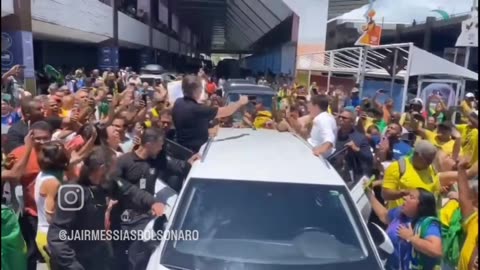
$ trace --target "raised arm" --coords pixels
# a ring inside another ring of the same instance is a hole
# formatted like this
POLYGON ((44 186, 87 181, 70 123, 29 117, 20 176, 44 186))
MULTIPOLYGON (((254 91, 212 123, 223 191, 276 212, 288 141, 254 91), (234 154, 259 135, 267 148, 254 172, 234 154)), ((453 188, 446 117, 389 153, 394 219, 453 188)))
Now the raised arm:
POLYGON ((459 202, 462 214, 464 220, 468 219, 475 211, 473 199, 472 201, 471 196, 471 192, 468 181, 469 181, 467 172, 469 165, 469 161, 463 158, 458 164, 458 190, 459 202))
POLYGON ((372 207, 372 209, 380 220, 381 221, 387 226, 390 222, 388 215, 388 211, 377 199, 373 190, 367 187, 366 190, 367 195, 372 207))
POLYGON ((240 96, 240 97, 239 101, 233 103, 223 107, 218 108, 218 109, 217 113, 215 117, 216 119, 221 118, 228 117, 232 115, 242 107, 248 103, 248 97, 246 96, 240 96))
POLYGON ((1 176, 1 178, 2 182, 7 181, 15 181, 19 179, 22 175, 27 165, 31 152, 33 148, 33 144, 32 131, 30 131, 25 138, 25 148, 26 150, 24 155, 17 161, 15 163, 11 169, 9 170, 3 170, 1 176))

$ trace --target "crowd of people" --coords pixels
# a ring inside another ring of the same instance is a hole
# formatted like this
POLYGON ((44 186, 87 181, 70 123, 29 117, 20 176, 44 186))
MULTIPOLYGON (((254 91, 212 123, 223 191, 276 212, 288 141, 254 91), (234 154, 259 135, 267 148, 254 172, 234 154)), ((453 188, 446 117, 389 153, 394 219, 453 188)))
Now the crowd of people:
MULTIPOLYGON (((201 70, 198 74, 178 75, 184 97, 171 101, 166 83, 150 85, 141 81, 137 74, 127 69, 119 72, 93 70, 88 74, 80 69, 69 80, 58 80, 49 86, 48 94, 35 96, 24 90, 17 81, 23 70, 20 65, 2 75, 2 228, 2 241, 7 234, 10 240, 2 246, 2 269, 35 269, 38 261, 46 262, 49 269, 145 269, 145 258, 139 258, 131 241, 93 242, 74 242, 59 238, 60 231, 89 229, 108 230, 131 230, 140 228, 154 216, 163 216, 167 203, 157 194, 177 194, 192 165, 199 157, 200 148, 223 127, 269 129, 294 133, 305 139, 312 147, 312 154, 329 160, 349 186, 355 185, 366 176, 372 181, 363 183, 372 205, 376 222, 383 225, 396 250, 387 261, 386 269, 448 269, 469 270, 478 268, 478 177, 478 104, 473 93, 468 93, 461 105, 460 120, 449 114, 441 96, 434 94, 426 105, 420 98, 411 100, 405 113, 394 112, 392 98, 378 103, 378 97, 387 94, 379 89, 374 97, 362 99, 357 87, 347 91, 339 87, 323 88, 313 84, 309 87, 283 82, 271 104, 259 97, 240 96, 236 102, 227 103, 220 90, 226 82, 223 78, 217 80, 201 70), (80 200, 73 203, 59 195, 60 187, 70 182, 82 186, 80 200), (182 155, 171 148, 180 144, 182 155), (233 118, 238 113, 241 117, 240 123, 233 118), (68 211, 80 205, 84 206, 77 211, 68 211)), ((258 84, 270 84, 263 78, 258 78, 258 84)))

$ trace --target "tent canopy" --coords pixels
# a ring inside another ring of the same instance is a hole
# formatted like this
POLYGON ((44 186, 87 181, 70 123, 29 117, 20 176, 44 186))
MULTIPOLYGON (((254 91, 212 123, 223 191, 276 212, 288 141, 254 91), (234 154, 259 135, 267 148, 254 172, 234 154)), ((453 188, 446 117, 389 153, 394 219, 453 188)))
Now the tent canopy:
POLYGON ((478 80, 478 74, 464 67, 458 65, 445 59, 432 54, 426 51, 415 46, 412 46, 412 50, 409 55, 412 62, 410 72, 410 76, 422 76, 439 75, 455 77, 472 80, 478 80))

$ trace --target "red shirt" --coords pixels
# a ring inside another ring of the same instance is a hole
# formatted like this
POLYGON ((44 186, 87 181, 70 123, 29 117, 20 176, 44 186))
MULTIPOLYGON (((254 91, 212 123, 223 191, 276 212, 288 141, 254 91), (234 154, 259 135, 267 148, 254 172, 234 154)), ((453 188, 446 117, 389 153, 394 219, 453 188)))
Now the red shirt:
POLYGON ((207 84, 207 93, 212 94, 214 94, 216 92, 217 88, 216 84, 213 82, 211 82, 207 84))
MULTIPOLYGON (((33 150, 32 150, 23 175, 20 179, 20 182, 23 188, 23 195, 25 206, 25 210, 27 214, 37 217, 37 212, 36 203, 34 197, 34 192, 35 180, 40 171, 40 169, 37 158, 37 153, 33 150)), ((10 153, 14 156, 15 160, 19 160, 23 156, 25 155, 26 147, 24 146, 20 146, 16 148, 10 153)))
POLYGON ((71 151, 77 151, 86 143, 81 135, 76 135, 73 139, 66 144, 66 150, 70 152, 71 151))

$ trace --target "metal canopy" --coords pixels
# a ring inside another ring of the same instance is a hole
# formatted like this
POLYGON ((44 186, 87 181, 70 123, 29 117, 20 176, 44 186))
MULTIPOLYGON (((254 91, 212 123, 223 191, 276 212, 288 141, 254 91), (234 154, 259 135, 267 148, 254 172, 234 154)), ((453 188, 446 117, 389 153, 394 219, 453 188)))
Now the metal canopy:
POLYGON ((298 60, 299 65, 297 69, 346 74, 359 74, 362 72, 367 76, 387 78, 391 78, 391 76, 385 69, 385 59, 394 53, 398 54, 398 59, 405 61, 406 65, 399 68, 395 71, 397 79, 405 79, 410 76, 436 76, 465 79, 468 80, 478 80, 478 74, 440 57, 430 53, 417 47, 411 43, 404 43, 375 46, 369 47, 366 51, 364 47, 354 47, 331 50, 316 54, 309 54, 300 56, 298 60), (364 57, 366 52, 366 60, 364 57))
POLYGON ((203 49, 218 50, 248 50, 250 46, 290 16, 292 12, 282 0, 176 0, 174 9, 181 22, 186 24, 195 34, 201 37, 203 49))
MULTIPOLYGON (((459 82, 463 80, 478 80, 478 74, 472 71, 417 47, 411 43, 402 43, 368 47, 355 47, 332 50, 317 54, 311 54, 303 55, 298 58, 298 63, 297 70, 304 70, 322 72, 328 73, 327 87, 330 87, 330 77, 334 74, 343 74, 352 75, 357 77, 357 81, 360 85, 360 95, 363 87, 363 79, 367 76, 387 79, 391 79, 393 85, 394 79, 400 79, 404 80, 404 95, 401 108, 404 109, 407 96, 408 83, 411 76, 418 76, 420 80, 424 80, 428 78, 442 78, 438 81, 454 81, 459 82), (392 72, 395 76, 390 75, 386 68, 392 67, 392 72), (389 58, 394 55, 395 57, 389 58)), ((463 93, 457 93, 457 98, 463 98, 463 93)))

